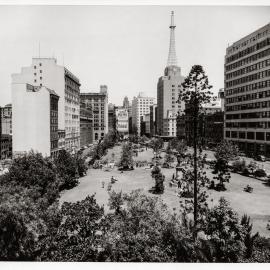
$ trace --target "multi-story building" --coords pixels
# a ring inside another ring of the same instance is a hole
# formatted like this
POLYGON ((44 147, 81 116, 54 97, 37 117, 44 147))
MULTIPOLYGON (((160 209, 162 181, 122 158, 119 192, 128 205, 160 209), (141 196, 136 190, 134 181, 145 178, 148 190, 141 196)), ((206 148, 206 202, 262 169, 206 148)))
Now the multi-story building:
MULTIPOLYGON (((198 122, 197 129, 197 133, 198 139, 202 145, 214 146, 223 140, 224 113, 221 106, 221 100, 219 99, 210 103, 202 105, 202 108, 200 112, 198 122)), ((186 106, 185 113, 177 117, 177 137, 180 139, 185 139, 188 145, 192 145, 193 139, 193 118, 190 111, 188 103, 186 106)))
POLYGON ((127 96, 125 96, 123 102, 123 107, 128 110, 128 113, 130 117, 132 114, 132 107, 129 101, 127 96))
POLYGON ((128 109, 124 107, 115 107, 115 111, 116 127, 117 132, 118 130, 119 135, 123 135, 124 136, 128 134, 129 132, 129 124, 128 109))
POLYGON ((3 134, 1 135, 0 136, 0 160, 7 159, 12 157, 12 136, 8 134, 3 134))
POLYGON ((32 150, 40 152, 44 156, 56 156, 58 152, 58 103, 59 97, 54 91, 42 86, 33 86, 29 84, 21 83, 12 83, 12 115, 13 131, 12 148, 14 156, 26 153, 32 150))
POLYGON ((92 116, 92 111, 91 107, 87 106, 84 102, 80 102, 80 145, 81 147, 86 146, 93 143, 93 135, 92 116))
POLYGON ((156 135, 157 133, 156 114, 157 116, 157 106, 158 105, 154 104, 150 106, 150 135, 151 137, 156 135))
MULTIPOLYGON (((13 157, 12 156, 12 136, 9 134, 2 134, 2 117, 0 117, 0 160, 13 157)), ((4 110, 6 106, 3 108, 0 107, 0 115, 4 115, 3 114, 2 110, 4 110)))
POLYGON ((224 135, 225 139, 237 143, 240 149, 250 154, 264 154, 270 156, 270 24, 268 24, 234 43, 226 49, 225 64, 225 118, 224 135))
POLYGON ((107 86, 105 85, 101 85, 100 88, 100 92, 98 93, 81 93, 80 97, 82 102, 84 102, 88 107, 89 105, 92 109, 93 121, 93 140, 95 141, 99 140, 105 136, 108 132, 108 97, 107 86))
POLYGON ((12 135, 12 105, 10 104, 8 104, 4 106, 1 111, 1 115, 2 129, 2 134, 7 134, 12 135))
POLYGON ((111 103, 109 103, 108 106, 108 130, 111 131, 116 129, 116 122, 115 109, 115 105, 111 103))
POLYGON ((170 36, 170 40, 169 53, 168 58, 167 65, 164 72, 164 76, 160 77, 157 86, 157 132, 159 136, 166 137, 176 137, 176 118, 178 114, 184 112, 184 105, 182 101, 178 102, 178 98, 181 87, 181 83, 184 81, 184 77, 181 74, 181 68, 177 64, 176 52, 175 47, 175 37, 174 30, 175 32, 174 17, 173 11, 171 15, 170 36))
POLYGON ((140 92, 138 96, 133 98, 132 105, 132 128, 133 132, 139 135, 141 135, 141 126, 140 122, 141 120, 141 116, 143 116, 146 114, 150 113, 150 106, 154 104, 154 98, 152 97, 146 97, 144 93, 140 92))
POLYGON ((27 83, 36 86, 44 86, 55 91, 59 98, 58 128, 62 131, 65 130, 65 149, 70 150, 78 149, 80 145, 80 121, 79 117, 80 111, 80 82, 78 78, 69 71, 66 67, 58 65, 55 58, 33 58, 31 67, 24 67, 21 69, 21 73, 12 75, 12 84, 21 83, 27 83))

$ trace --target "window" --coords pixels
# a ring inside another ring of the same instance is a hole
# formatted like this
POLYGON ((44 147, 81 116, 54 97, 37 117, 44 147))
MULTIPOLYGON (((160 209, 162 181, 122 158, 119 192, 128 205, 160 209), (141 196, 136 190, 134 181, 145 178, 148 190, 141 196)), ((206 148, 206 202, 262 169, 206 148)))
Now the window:
POLYGON ((256 140, 264 140, 264 132, 256 132, 256 140))
POLYGON ((34 69, 36 69, 36 66, 34 66, 34 69))
POLYGON ((34 81, 36 84, 36 79, 34 81))
POLYGON ((253 140, 254 138, 254 132, 247 132, 247 139, 253 140))
POLYGON ((39 63, 39 66, 42 66, 42 63, 39 63))
POLYGON ((239 132, 239 138, 241 139, 245 139, 246 135, 246 133, 244 132, 239 132))
POLYGON ((42 70, 40 70, 40 73, 42 73, 42 70))
POLYGON ((40 86, 42 86, 42 83, 40 83, 40 86))
POLYGON ((34 73, 34 76, 36 76, 36 73, 34 73))
POLYGON ((40 77, 40 80, 42 80, 42 77, 40 77))

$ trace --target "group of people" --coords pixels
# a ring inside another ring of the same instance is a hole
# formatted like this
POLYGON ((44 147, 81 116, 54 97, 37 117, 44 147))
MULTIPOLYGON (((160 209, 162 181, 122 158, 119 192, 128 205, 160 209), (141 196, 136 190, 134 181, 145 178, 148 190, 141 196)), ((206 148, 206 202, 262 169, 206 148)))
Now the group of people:
MULTIPOLYGON (((107 190, 110 191, 112 187, 112 183, 113 184, 117 181, 119 181, 113 176, 112 175, 110 182, 108 183, 107 190)), ((102 188, 106 187, 105 186, 105 182, 103 180, 102 182, 102 188)))

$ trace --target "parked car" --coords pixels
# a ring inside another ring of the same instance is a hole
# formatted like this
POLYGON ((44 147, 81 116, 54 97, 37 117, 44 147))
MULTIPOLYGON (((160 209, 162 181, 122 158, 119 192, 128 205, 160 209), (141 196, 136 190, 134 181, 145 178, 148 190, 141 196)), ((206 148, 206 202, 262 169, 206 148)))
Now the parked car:
POLYGON ((239 152, 239 154, 238 155, 242 157, 246 156, 244 152, 239 152))
POLYGON ((265 156, 262 155, 258 155, 253 158, 257 161, 261 161, 264 162, 265 160, 265 156))

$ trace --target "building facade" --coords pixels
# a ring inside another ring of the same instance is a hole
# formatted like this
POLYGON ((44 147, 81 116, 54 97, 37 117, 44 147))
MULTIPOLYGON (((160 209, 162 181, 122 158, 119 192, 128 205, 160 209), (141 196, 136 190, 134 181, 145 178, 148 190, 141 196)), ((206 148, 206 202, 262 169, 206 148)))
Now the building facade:
POLYGON ((224 138, 236 143, 241 150, 251 155, 261 154, 270 156, 270 24, 268 24, 234 43, 226 49, 225 62, 225 115, 224 138))
POLYGON ((12 150, 14 156, 26 153, 32 150, 39 152, 44 156, 56 156, 58 152, 58 103, 59 97, 54 91, 42 86, 33 86, 29 84, 12 83, 12 111, 13 109, 12 118, 13 127, 12 150))
POLYGON ((129 132, 129 121, 128 112, 128 108, 122 107, 115 107, 115 113, 116 125, 116 129, 119 134, 124 136, 128 134, 129 132))
POLYGON ((132 105, 132 127, 133 133, 134 133, 140 136, 141 134, 141 116, 143 116, 146 114, 150 113, 150 105, 151 107, 154 103, 154 98, 152 97, 148 97, 142 92, 140 92, 138 96, 133 98, 132 105))
POLYGON ((105 85, 101 85, 100 88, 100 92, 98 93, 81 93, 80 97, 82 102, 83 102, 92 109, 93 121, 93 141, 97 141, 104 137, 108 132, 108 97, 107 86, 105 85))
POLYGON ((2 129, 2 134, 5 134, 12 135, 12 105, 10 104, 8 104, 4 106, 1 111, 1 115, 2 129))
POLYGON ((156 120, 157 110, 157 106, 158 105, 154 104, 150 106, 150 135, 151 137, 156 135, 157 133, 157 125, 156 120))
MULTIPOLYGON (((197 133, 198 139, 203 146, 215 146, 223 140, 224 126, 224 112, 222 111, 221 100, 219 99, 208 104, 204 104, 200 112, 197 127, 197 133)), ((185 113, 177 117, 177 136, 180 140, 184 139, 188 145, 192 145, 193 141, 193 118, 189 109, 188 103, 186 106, 185 113)))
POLYGON ((175 46, 175 34, 174 15, 173 11, 171 15, 170 36, 170 40, 169 53, 168 58, 167 65, 164 72, 164 76, 160 77, 158 81, 157 88, 157 134, 164 137, 176 137, 176 122, 177 114, 181 114, 184 110, 184 105, 182 101, 178 102, 178 98, 181 87, 181 83, 184 81, 184 77, 181 74, 181 68, 177 64, 177 60, 175 46))
POLYGON ((92 116, 92 112, 91 107, 87 106, 85 103, 81 102, 80 103, 80 146, 83 147, 93 143, 93 135, 92 116))
POLYGON ((24 67, 21 69, 21 73, 12 75, 12 84, 21 83, 26 83, 35 86, 44 86, 50 89, 53 89, 59 97, 59 102, 58 106, 59 110, 58 117, 59 130, 65 130, 65 149, 70 150, 79 149, 80 145, 80 121, 79 117, 80 111, 80 83, 79 79, 63 66, 58 65, 55 58, 33 58, 32 63, 30 67, 24 67))
POLYGON ((111 103, 109 103, 108 106, 108 130, 111 131, 115 130, 116 128, 116 122, 115 109, 115 105, 111 103))

